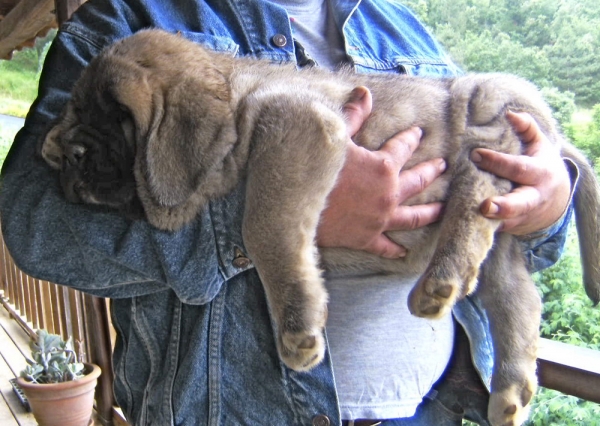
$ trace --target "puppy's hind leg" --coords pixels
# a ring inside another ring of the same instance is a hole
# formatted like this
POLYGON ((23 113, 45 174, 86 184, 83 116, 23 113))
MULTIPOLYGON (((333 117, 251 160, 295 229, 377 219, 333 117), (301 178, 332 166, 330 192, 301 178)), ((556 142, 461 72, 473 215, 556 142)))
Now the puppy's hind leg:
POLYGON ((344 161, 347 139, 345 123, 339 115, 319 104, 309 100, 299 103, 297 98, 287 103, 285 97, 277 97, 263 107, 255 126, 248 169, 245 216, 243 230, 244 242, 264 285, 275 328, 279 354, 287 366, 298 371, 308 370, 321 361, 325 351, 323 332, 327 315, 327 295, 318 265, 318 254, 315 242, 316 231, 320 214, 325 206, 326 198, 333 188, 344 161))
POLYGON ((536 361, 539 338, 539 330, 541 311, 541 301, 534 284, 526 269, 520 245, 514 237, 502 233, 497 236, 495 245, 482 267, 479 286, 477 292, 488 314, 494 350, 494 363, 491 386, 491 392, 488 410, 488 419, 493 426, 519 426, 527 419, 529 409, 528 405, 537 388, 536 361))
POLYGON ((440 233, 435 251, 428 268, 410 292, 408 303, 410 311, 413 315, 431 318, 438 318, 448 314, 455 302, 475 290, 480 267, 493 243, 494 233, 500 222, 487 219, 480 214, 479 207, 481 201, 493 195, 508 191, 510 183, 499 180, 490 174, 481 173, 469 160, 460 161, 451 172, 452 176, 445 213, 440 225, 440 233))

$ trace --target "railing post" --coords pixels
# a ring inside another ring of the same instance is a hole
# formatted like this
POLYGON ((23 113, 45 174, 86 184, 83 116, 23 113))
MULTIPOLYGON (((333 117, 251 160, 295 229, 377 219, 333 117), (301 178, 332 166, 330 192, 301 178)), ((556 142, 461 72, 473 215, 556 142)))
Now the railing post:
POLYGON ((83 4, 87 0, 55 0, 55 10, 57 21, 59 26, 64 22, 69 19, 69 18, 76 9, 83 4))
POLYGON ((113 424, 113 407, 114 403, 113 388, 113 376, 110 339, 108 312, 105 298, 104 299, 85 294, 84 301, 89 353, 87 359, 101 367, 103 373, 99 378, 95 393, 96 405, 96 410, 99 421, 105 426, 113 424))

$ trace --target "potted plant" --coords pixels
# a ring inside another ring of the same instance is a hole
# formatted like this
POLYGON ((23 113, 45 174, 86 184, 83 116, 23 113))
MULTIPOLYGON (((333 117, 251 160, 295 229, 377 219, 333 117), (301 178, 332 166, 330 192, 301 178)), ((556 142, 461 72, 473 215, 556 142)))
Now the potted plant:
POLYGON ((101 372, 97 365, 78 362, 71 336, 66 342, 58 335, 48 333, 44 330, 38 330, 36 339, 30 343, 32 359, 26 359, 28 365, 21 373, 21 377, 17 378, 18 385, 24 392, 36 420, 41 426, 86 426, 90 424, 92 415, 95 385, 101 372))

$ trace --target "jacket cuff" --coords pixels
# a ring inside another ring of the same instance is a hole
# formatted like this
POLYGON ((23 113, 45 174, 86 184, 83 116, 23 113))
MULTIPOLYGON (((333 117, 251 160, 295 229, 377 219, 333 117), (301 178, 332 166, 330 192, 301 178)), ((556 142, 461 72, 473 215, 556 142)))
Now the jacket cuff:
POLYGON ((570 176, 571 184, 571 191, 568 205, 560 218, 553 224, 544 229, 540 230, 528 235, 518 237, 524 252, 526 259, 528 268, 530 272, 535 272, 553 265, 559 259, 563 252, 569 224, 573 213, 573 197, 579 178, 579 171, 577 165, 569 159, 563 158, 570 176))

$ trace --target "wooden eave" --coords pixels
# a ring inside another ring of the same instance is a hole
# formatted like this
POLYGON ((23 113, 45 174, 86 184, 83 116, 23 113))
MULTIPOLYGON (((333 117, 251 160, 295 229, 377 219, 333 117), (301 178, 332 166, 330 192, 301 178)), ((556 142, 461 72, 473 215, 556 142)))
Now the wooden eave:
POLYGON ((14 52, 26 47, 34 46, 36 38, 45 36, 50 29, 58 27, 58 23, 64 21, 84 0, 0 0, 0 59, 11 59, 14 52))

